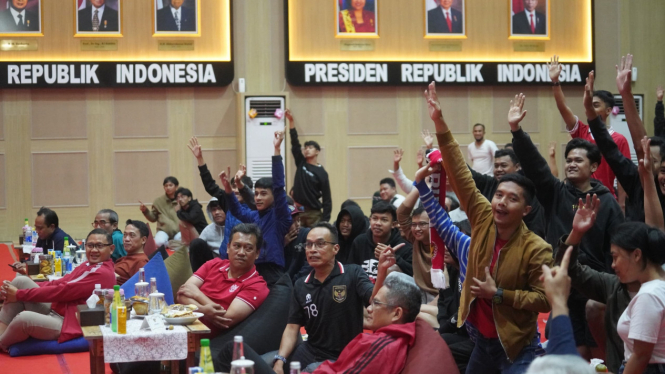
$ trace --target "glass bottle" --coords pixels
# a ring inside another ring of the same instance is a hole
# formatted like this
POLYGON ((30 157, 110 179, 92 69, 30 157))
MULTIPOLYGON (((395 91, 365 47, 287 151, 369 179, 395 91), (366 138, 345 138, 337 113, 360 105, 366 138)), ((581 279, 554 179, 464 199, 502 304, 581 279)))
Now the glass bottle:
POLYGON ((243 337, 238 335, 239 336, 234 336, 234 346, 233 350, 232 361, 238 360, 244 357, 243 337))
POLYGON ((209 339, 201 339, 200 346, 201 344, 200 357, 200 361, 199 365, 203 370, 204 373, 214 374, 215 372, 213 364, 212 359, 211 353, 209 345, 210 344, 209 339))

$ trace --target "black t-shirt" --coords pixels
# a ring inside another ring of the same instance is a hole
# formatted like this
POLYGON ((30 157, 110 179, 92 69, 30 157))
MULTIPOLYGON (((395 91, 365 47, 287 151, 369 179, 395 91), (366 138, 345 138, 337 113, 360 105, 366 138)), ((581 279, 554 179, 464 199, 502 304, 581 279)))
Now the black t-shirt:
POLYGON ((316 354, 316 361, 336 360, 346 345, 359 334, 363 332, 363 308, 369 305, 370 300, 373 290, 373 284, 360 266, 352 264, 344 265, 337 261, 332 272, 322 284, 314 276, 314 270, 305 278, 301 278, 296 281, 289 316, 288 323, 304 326, 308 334, 308 344, 316 354))

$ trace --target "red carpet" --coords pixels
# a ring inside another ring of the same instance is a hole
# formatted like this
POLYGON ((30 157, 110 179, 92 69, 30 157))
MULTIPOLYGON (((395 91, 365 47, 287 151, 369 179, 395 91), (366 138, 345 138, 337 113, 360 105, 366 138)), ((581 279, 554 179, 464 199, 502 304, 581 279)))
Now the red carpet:
POLYGON ((16 261, 15 256, 12 252, 13 252, 13 247, 9 245, 5 244, 0 244, 0 281, 9 280, 15 279, 15 274, 11 268, 6 265, 12 264, 16 261))

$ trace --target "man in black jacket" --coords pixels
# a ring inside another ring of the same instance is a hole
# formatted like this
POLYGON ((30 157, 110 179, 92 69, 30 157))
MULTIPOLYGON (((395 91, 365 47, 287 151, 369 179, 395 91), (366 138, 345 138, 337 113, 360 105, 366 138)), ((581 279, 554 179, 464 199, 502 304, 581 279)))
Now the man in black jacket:
POLYGON ((89 0, 90 6, 87 6, 83 9, 78 11, 78 32, 119 32, 119 16, 118 11, 106 5, 104 0, 89 0))
MULTIPOLYGON (((483 196, 491 201, 497 189, 501 177, 508 174, 521 173, 520 162, 512 149, 501 149, 495 152, 494 161, 494 176, 491 176, 479 173, 469 167, 476 186, 483 196)), ((531 203, 532 209, 523 219, 529 229, 542 238, 546 238, 546 225, 543 207, 535 197, 531 203)))
POLYGON ((183 222, 189 224, 195 228, 199 235, 208 224, 200 203, 194 199, 190 190, 186 188, 180 187, 176 192, 176 198, 180 207, 177 213, 178 218, 183 222))
POLYGON ((318 156, 321 149, 318 143, 314 141, 306 141, 303 149, 300 144, 291 111, 287 110, 285 115, 289 122, 290 136, 291 140, 292 152, 296 166, 296 170, 293 189, 293 197, 296 202, 304 207, 305 211, 300 214, 301 225, 304 227, 312 227, 319 221, 327 222, 331 219, 332 201, 328 173, 318 162, 318 156))
MULTIPOLYGON (((526 114, 523 110, 525 95, 519 94, 511 104, 508 119, 511 128, 515 153, 521 161, 522 170, 527 177, 533 181, 537 189, 537 198, 544 208, 547 225, 546 241, 554 248, 558 248, 559 239, 570 231, 579 200, 595 193, 601 202, 598 218, 581 243, 579 258, 580 263, 598 271, 611 272, 610 234, 616 226, 624 221, 621 209, 611 192, 602 183, 590 177, 601 161, 601 156, 597 146, 585 140, 577 138, 570 141, 565 149, 565 183, 553 176, 546 161, 539 152, 528 135, 519 125, 526 114)), ((574 291, 568 301, 577 347, 584 357, 590 357, 589 348, 596 346, 587 326, 585 312, 587 299, 574 291)))
POLYGON ((373 283, 376 281, 378 270, 378 260, 381 253, 389 246, 394 248, 399 244, 404 244, 403 247, 395 252, 396 264, 399 270, 413 277, 412 258, 412 245, 402 237, 398 228, 396 227, 397 223, 396 211, 393 206, 384 201, 380 201, 373 206, 371 210, 370 221, 370 229, 365 233, 360 235, 354 240, 349 257, 349 263, 360 265, 367 274, 373 283))

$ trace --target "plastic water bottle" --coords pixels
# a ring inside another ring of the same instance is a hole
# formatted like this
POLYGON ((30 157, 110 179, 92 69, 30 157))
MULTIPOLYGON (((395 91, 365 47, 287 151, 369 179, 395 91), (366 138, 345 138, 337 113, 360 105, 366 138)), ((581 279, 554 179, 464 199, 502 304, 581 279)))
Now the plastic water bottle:
POLYGON ((297 361, 292 361, 290 364, 290 369, 289 374, 300 374, 301 370, 301 366, 299 362, 297 361))
POLYGON ((24 235, 24 246, 31 246, 35 244, 32 240, 32 228, 30 227, 28 227, 26 231, 26 233, 28 234, 24 235))
POLYGON ((234 336, 234 346, 233 350, 232 361, 238 360, 244 357, 243 337, 238 335, 239 336, 234 336))
POLYGON ((34 246, 35 244, 35 247, 38 240, 38 235, 36 231, 36 230, 33 229, 32 232, 32 240, 31 240, 34 246))
POLYGON ((32 229, 30 225, 29 226, 29 222, 28 218, 25 218, 24 222, 24 226, 22 228, 24 240, 24 242, 27 237, 32 235, 32 229))
POLYGON ((203 370, 204 373, 214 374, 215 372, 212 359, 211 352, 209 345, 210 344, 209 339, 201 339, 200 346, 201 344, 200 355, 200 361, 199 365, 203 370))

